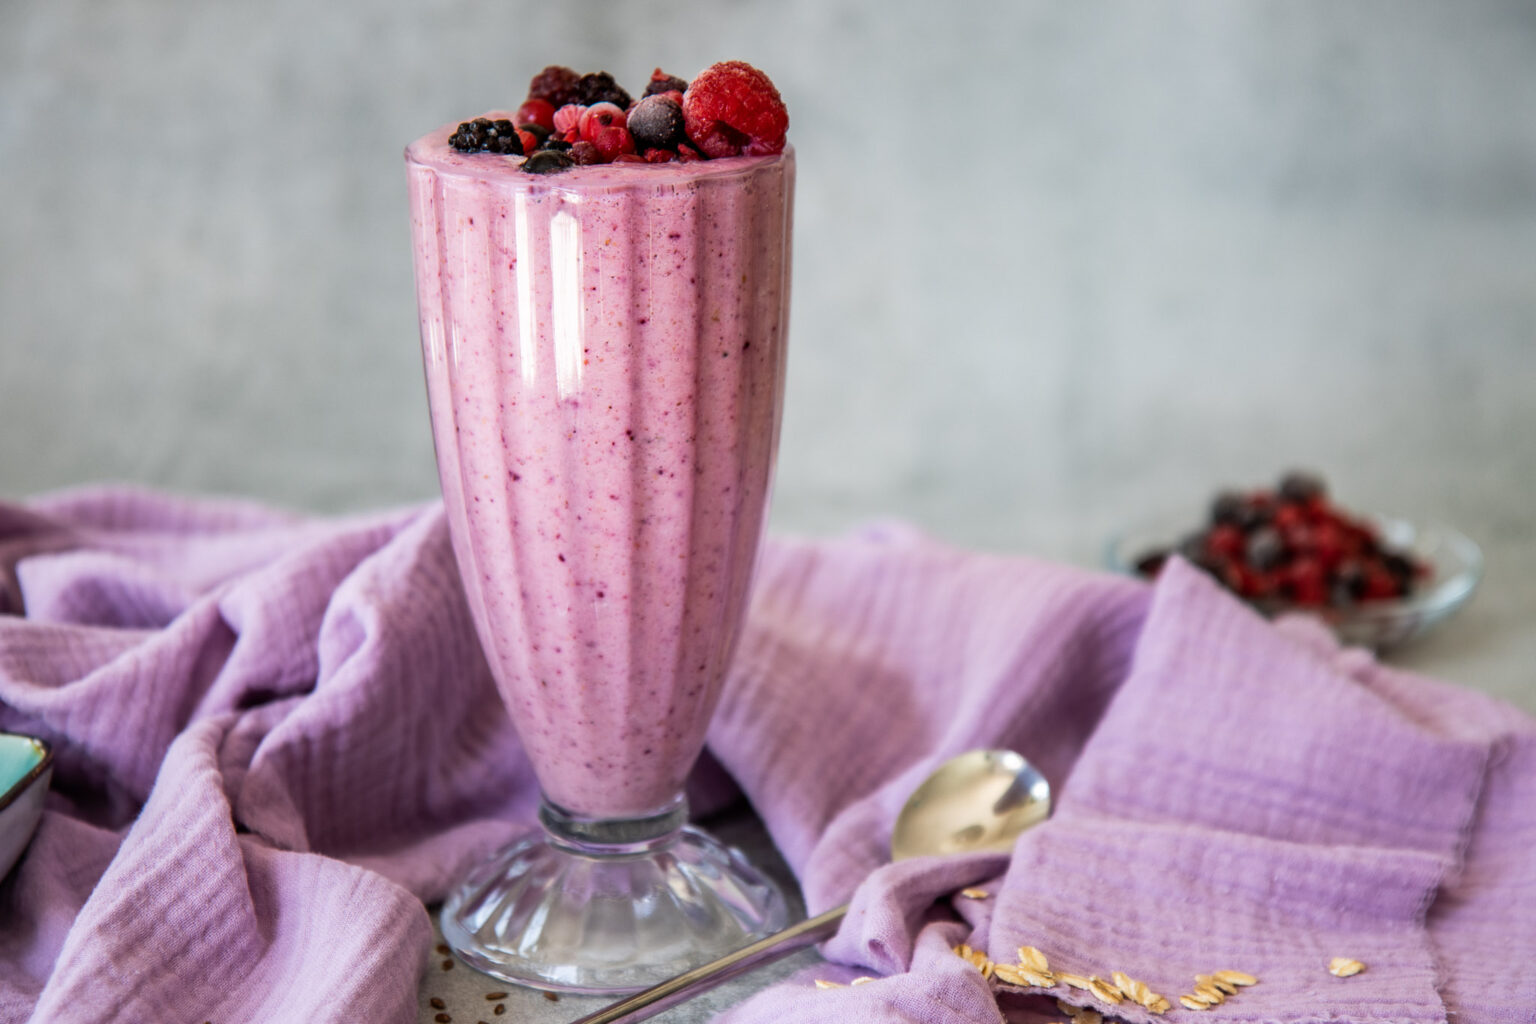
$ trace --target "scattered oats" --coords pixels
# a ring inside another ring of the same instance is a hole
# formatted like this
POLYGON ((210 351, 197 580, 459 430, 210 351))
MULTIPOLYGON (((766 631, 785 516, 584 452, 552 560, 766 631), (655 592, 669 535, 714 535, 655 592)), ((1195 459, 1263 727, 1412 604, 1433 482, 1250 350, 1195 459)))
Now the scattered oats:
POLYGON ((999 963, 994 965, 994 976, 1004 983, 1019 987, 1024 987, 1028 984, 1019 968, 1006 964, 999 963))
POLYGON ((1089 980, 1088 990, 1096 997, 1104 1002, 1117 1005, 1123 1002, 1124 995, 1117 987, 1097 976, 1091 976, 1089 980))
POLYGON ((978 967, 984 979, 991 980, 995 972, 995 964, 988 959, 985 959, 978 967))
POLYGON ((972 949, 967 957, 970 963, 978 969, 984 972, 990 967, 991 962, 984 952, 972 949))
POLYGON ((1355 959, 1339 957, 1335 957, 1330 960, 1328 967, 1329 972, 1337 977, 1344 978, 1351 977, 1365 970, 1365 964, 1355 959))
POLYGON ((1193 1010, 1201 1010, 1208 1009, 1209 1005, 1205 1002, 1195 997, 1188 995, 1183 995, 1179 997, 1179 1002, 1188 1009, 1193 1010))
POLYGON ((1148 1003, 1144 1004, 1148 1010, 1154 1014, 1159 1015, 1167 1013, 1171 1008, 1171 1004, 1167 998, 1159 994, 1154 993, 1152 998, 1148 1003))
POLYGON ((1098 1011, 1084 1007, 1078 1007, 1059 999, 1056 1002, 1058 1009, 1072 1019, 1073 1024, 1102 1024, 1103 1017, 1098 1011))
POLYGON ((1214 975, 1201 974, 1194 977, 1198 985, 1205 985, 1216 989, 1227 995, 1235 995, 1239 988, 1233 983, 1214 975))
POLYGON ((1250 974, 1234 970, 1223 970, 1215 972, 1214 978, 1240 987, 1258 984, 1258 979, 1250 974))
POLYGON ((1038 972, 1047 972, 1049 968, 1048 960, 1044 953, 1034 946, 1022 946, 1017 949, 1020 967, 1038 972))
POLYGON ((1195 995, 1205 999, 1213 1005, 1219 1005, 1225 1002, 1226 996, 1221 990, 1212 985, 1204 984, 1198 984, 1193 991, 1195 995))
POLYGON ((959 895, 964 898, 978 900, 984 900, 989 898, 990 894, 987 890, 979 888, 971 887, 960 891, 959 895))
POLYGON ((1071 987, 1086 991, 1090 989, 1090 979, 1078 975, 1067 973, 1057 973, 1056 977, 1058 981, 1071 987))
POLYGON ((861 976, 850 981, 850 985, 856 986, 873 982, 877 980, 874 976, 861 976))
POLYGON ((1128 978, 1126 984, 1120 986, 1132 1000, 1144 1007, 1149 1007, 1159 997, 1142 981, 1128 978))
POLYGON ((1050 988, 1055 986, 1056 978, 1050 971, 1038 972, 1020 968, 1020 975, 1029 986, 1043 988, 1050 988))
POLYGON ((1208 1007, 1214 1005, 1214 1001, 1202 992, 1196 991, 1180 997, 1181 1003, 1186 997, 1199 1002, 1204 1006, 1208 1007))
POLYGON ((954 952, 963 959, 969 960, 973 952, 972 947, 963 943, 954 948, 954 952))
POLYGON ((819 989, 833 989, 845 987, 839 983, 824 979, 818 978, 814 980, 815 987, 819 989))

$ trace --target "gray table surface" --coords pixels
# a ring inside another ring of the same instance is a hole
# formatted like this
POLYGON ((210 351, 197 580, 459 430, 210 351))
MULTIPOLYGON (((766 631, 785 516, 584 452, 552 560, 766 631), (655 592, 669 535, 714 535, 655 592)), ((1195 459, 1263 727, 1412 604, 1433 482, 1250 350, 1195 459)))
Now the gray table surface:
MULTIPOLYGON (((1536 544, 1502 545, 1504 556, 1492 561, 1483 588, 1466 610, 1429 635, 1383 656, 1391 664, 1448 681, 1488 691, 1536 713, 1536 693, 1531 684, 1536 661, 1536 555, 1536 544)), ((434 952, 424 970, 419 1001, 421 1024, 434 1024, 437 1013, 447 1013, 454 1024, 498 1024, 503 1021, 536 1024, 565 1024, 612 1002, 608 997, 581 998, 564 996, 553 1002, 540 993, 507 985, 456 962, 451 970, 442 970, 443 954, 434 952), (507 998, 490 1002, 484 997, 491 992, 507 992, 507 998), (506 1007, 502 1015, 493 1014, 497 1001, 506 1007), (443 1000, 444 1008, 432 1006, 432 998, 443 1000)), ((653 1018, 660 1024, 699 1024, 771 984, 824 962, 813 947, 739 978, 653 1018)), ((791 896, 795 917, 804 915, 795 881, 754 815, 742 809, 706 823, 718 836, 739 847, 777 879, 791 896)))

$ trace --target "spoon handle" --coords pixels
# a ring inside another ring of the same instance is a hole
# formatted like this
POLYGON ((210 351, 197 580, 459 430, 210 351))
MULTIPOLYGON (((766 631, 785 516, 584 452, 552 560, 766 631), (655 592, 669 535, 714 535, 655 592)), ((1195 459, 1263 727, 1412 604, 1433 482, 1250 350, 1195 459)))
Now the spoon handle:
POLYGON ((611 1024, 644 1020, 704 992, 740 974, 831 936, 849 909, 844 905, 798 923, 745 947, 625 998, 601 1010, 577 1020, 572 1024, 611 1024))

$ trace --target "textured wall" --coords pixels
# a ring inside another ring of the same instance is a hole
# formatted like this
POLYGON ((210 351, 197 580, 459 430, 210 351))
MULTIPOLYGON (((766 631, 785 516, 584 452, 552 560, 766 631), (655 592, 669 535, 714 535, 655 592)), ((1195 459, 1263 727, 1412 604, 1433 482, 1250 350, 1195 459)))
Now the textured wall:
POLYGON ((0 489, 9 496, 109 477, 186 490, 234 492, 325 510, 430 497, 436 488, 418 359, 401 147, 440 122, 520 100, 528 76, 549 60, 612 71, 637 88, 656 63, 687 77, 718 57, 742 56, 771 72, 788 99, 801 166, 790 387, 775 516, 779 529, 822 532, 871 516, 906 516, 955 541, 1092 562, 1104 535, 1140 506, 1189 503, 1220 481, 1255 482, 1292 463, 1323 469, 1353 501, 1463 523, 1532 564, 1536 439, 1536 7, 1510 2, 969 3, 742 0, 722 4, 381 2, 214 4, 181 0, 6 0, 0 13, 0 489))

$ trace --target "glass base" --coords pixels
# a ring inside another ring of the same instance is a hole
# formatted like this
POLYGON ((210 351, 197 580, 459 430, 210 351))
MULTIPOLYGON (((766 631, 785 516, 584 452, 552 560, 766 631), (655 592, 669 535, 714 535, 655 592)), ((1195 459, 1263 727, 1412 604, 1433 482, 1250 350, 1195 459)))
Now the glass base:
POLYGON ((687 805, 680 799, 657 815, 623 821, 583 820, 545 801, 539 814, 544 831, 524 837, 472 870, 441 910, 441 929, 448 944, 468 965, 506 982, 560 992, 616 995, 643 989, 737 949, 785 927, 787 907, 779 888, 735 851, 698 829, 683 825, 687 805))

